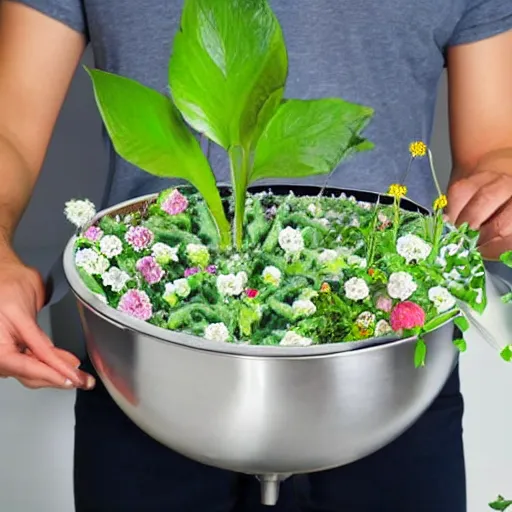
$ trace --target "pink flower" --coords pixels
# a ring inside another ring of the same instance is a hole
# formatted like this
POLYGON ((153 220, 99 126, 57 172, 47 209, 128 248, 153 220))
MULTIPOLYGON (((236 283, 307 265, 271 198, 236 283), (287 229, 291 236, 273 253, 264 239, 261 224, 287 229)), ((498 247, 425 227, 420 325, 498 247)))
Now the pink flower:
POLYGON ((175 188, 168 196, 161 205, 161 209, 170 215, 177 215, 185 211, 188 206, 188 199, 175 188))
POLYGON ((93 242, 95 242, 99 241, 102 237, 104 233, 103 232, 99 227, 95 226, 91 226, 84 232, 84 237, 93 242))
POLYGON ((405 301, 397 304, 391 313, 390 322, 392 329, 396 332, 406 329, 410 329, 423 326, 425 322, 425 311, 417 304, 409 301, 405 301))
POLYGON ((137 270, 141 273, 147 283, 151 285, 157 283, 161 280, 165 273, 164 271, 153 256, 147 256, 142 258, 137 261, 136 266, 137 270))
POLYGON ((380 310, 389 313, 392 309, 393 304, 393 300, 388 296, 385 294, 381 294, 377 297, 376 302, 376 307, 380 310))
POLYGON ((127 314, 135 318, 146 321, 150 319, 152 315, 152 305, 148 296, 144 291, 133 289, 131 289, 124 294, 121 298, 117 309, 122 312, 127 314))
POLYGON ((252 299, 256 297, 257 297, 258 293, 259 293, 258 290, 249 288, 249 289, 246 290, 246 294, 248 298, 252 299))
POLYGON ((184 277, 189 277, 198 273, 199 273, 200 269, 196 267, 191 267, 193 268, 189 268, 185 269, 184 273, 184 277))
POLYGON ((147 228, 140 226, 131 226, 125 236, 126 242, 132 246, 135 251, 139 252, 149 247, 153 243, 154 239, 154 234, 147 228))
POLYGON ((206 267, 206 272, 210 274, 216 274, 217 270, 217 269, 216 265, 210 265, 206 267))

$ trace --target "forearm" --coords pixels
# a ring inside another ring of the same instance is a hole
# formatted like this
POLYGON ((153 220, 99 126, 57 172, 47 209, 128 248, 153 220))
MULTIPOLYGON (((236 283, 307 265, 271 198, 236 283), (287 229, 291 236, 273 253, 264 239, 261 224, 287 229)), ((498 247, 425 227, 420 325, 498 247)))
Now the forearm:
POLYGON ((16 146, 7 135, 0 133, 0 249, 0 253, 10 249, 10 245, 16 228, 30 199, 37 177, 37 170, 31 169, 16 146))

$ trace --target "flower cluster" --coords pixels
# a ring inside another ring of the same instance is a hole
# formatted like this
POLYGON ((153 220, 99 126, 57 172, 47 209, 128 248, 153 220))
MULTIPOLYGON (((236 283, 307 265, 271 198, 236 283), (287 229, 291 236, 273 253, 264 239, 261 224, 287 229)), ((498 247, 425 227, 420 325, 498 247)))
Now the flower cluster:
MULTIPOLYGON (((85 225, 76 240, 75 262, 87 286, 107 304, 132 317, 168 329, 188 332, 215 342, 296 346, 355 341, 384 336, 395 338, 408 335, 420 336, 430 325, 438 325, 458 312, 457 301, 462 301, 477 309, 485 304, 483 265, 471 231, 446 224, 439 240, 429 236, 424 215, 401 211, 396 225, 396 205, 374 205, 349 197, 314 197, 278 196, 271 193, 252 194, 248 199, 248 212, 265 212, 264 216, 248 215, 243 251, 238 253, 221 250, 216 230, 207 224, 204 201, 189 188, 166 190, 140 213, 102 218, 94 225, 85 225)), ((71 203, 66 206, 66 216, 90 220, 93 209, 88 203, 71 203)), ((392 192, 399 198, 406 192, 400 184, 392 192)))

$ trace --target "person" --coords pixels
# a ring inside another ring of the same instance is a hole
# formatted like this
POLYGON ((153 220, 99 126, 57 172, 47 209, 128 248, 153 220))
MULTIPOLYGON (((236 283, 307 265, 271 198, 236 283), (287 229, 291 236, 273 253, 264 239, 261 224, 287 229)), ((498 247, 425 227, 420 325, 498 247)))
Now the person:
MULTIPOLYGON (((167 90, 167 66, 174 32, 178 29, 182 1, 174 0, 123 1, 119 0, 4 0, 0 2, 0 170, 0 286, 0 375, 17 379, 28 388, 52 387, 77 390, 75 456, 75 499, 77 512, 254 512, 264 510, 259 503, 258 482, 253 478, 201 465, 175 453, 143 434, 112 402, 87 360, 82 363, 72 354, 54 347, 36 324, 36 314, 46 301, 42 277, 22 263, 11 247, 12 237, 38 176, 58 113, 73 75, 88 42, 92 47, 97 67, 135 79, 163 93, 167 90)), ((274 0, 271 4, 282 25, 289 51, 290 73, 287 95, 300 98, 335 96, 374 107, 377 115, 365 133, 375 144, 374 151, 352 158, 333 176, 330 185, 383 191, 400 177, 407 164, 409 141, 430 140, 437 90, 444 66, 448 69, 450 130, 453 166, 448 196, 448 214, 453 223, 469 222, 472 227, 481 229, 481 251, 490 260, 512 246, 512 4, 509 0, 397 0, 382 2, 339 0, 274 0)), ((354 464, 285 481, 275 512, 362 511, 462 512, 466 510, 465 473, 462 438, 463 401, 456 369, 438 398, 416 424, 391 444, 354 464)), ((108 185, 102 207, 164 188, 167 182, 143 173, 111 152, 108 185)), ((409 197, 428 206, 436 193, 426 163, 418 160, 408 182, 409 197)), ((213 151, 212 160, 218 177, 225 180, 228 171, 220 153, 213 151)))

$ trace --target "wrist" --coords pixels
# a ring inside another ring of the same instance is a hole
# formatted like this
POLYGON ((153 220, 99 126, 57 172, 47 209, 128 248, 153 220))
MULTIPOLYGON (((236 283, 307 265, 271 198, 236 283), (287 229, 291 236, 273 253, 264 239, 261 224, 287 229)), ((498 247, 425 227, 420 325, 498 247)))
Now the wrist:
POLYGON ((481 172, 493 173, 512 176, 512 147, 506 147, 487 152, 473 165, 456 165, 452 171, 451 182, 470 177, 481 172))

